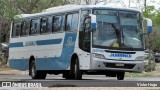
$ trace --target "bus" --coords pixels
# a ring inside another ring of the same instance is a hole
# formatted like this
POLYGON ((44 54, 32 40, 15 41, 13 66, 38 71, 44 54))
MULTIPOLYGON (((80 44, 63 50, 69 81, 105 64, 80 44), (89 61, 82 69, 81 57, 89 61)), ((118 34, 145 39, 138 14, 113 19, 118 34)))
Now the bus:
POLYGON ((47 74, 62 74, 62 77, 68 79, 82 79, 82 75, 86 74, 91 75, 104 75, 108 76, 115 77, 119 80, 123 80, 125 76, 125 72, 143 72, 143 67, 145 50, 145 46, 144 35, 146 34, 144 31, 143 21, 146 20, 147 24, 148 33, 152 31, 152 20, 143 18, 141 13, 138 10, 126 8, 116 8, 103 6, 89 5, 68 5, 66 6, 62 6, 46 9, 39 13, 31 14, 26 14, 16 15, 12 23, 10 35, 9 50, 9 67, 19 70, 28 70, 30 75, 32 79, 45 79, 47 74))

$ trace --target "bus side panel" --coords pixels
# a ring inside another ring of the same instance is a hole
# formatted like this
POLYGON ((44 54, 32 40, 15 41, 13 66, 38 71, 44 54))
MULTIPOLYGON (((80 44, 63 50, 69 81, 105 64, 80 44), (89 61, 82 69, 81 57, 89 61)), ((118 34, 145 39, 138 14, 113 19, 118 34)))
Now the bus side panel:
POLYGON ((61 53, 60 57, 56 57, 44 58, 36 58, 36 65, 38 70, 67 70, 70 66, 71 55, 72 55, 74 51, 75 45, 77 35, 76 31, 75 33, 73 32, 67 32, 65 35, 62 49, 62 53, 61 53))
MULTIPOLYGON (((50 46, 47 47, 47 46, 46 42, 41 42, 39 46, 38 42, 37 45, 38 46, 28 47, 28 50, 26 49, 27 47, 24 47, 23 43, 21 46, 19 43, 15 44, 11 44, 10 54, 11 54, 10 57, 9 62, 9 66, 12 68, 20 70, 28 70, 29 68, 29 61, 30 55, 31 55, 35 56, 36 64, 37 71, 38 70, 65 70, 69 68, 70 66, 70 61, 71 55, 72 55, 74 51, 75 45, 77 34, 77 32, 66 32, 64 38, 63 42, 62 42, 58 44, 57 43, 55 44, 52 43, 52 46, 50 42, 47 42, 50 46), (49 50, 41 49, 45 47, 49 48, 47 49, 49 50), (58 49, 49 49, 53 47, 54 48, 58 47, 57 48, 58 49), (61 52, 60 56, 56 53, 60 53, 61 52), (17 50, 22 52, 20 53, 21 52, 16 52, 18 51, 17 50), (62 49, 61 46, 61 45, 63 45, 62 49), (58 45, 60 46, 57 47, 57 45, 58 45), (27 56, 29 58, 26 58, 27 56), (26 57, 24 57, 25 55, 26 57), (22 58, 23 57, 25 58, 22 58)), ((59 40, 57 39, 53 40, 56 42, 55 40, 59 40)))
POLYGON ((9 59, 9 67, 14 69, 21 70, 28 70, 29 68, 29 66, 28 59, 9 59))

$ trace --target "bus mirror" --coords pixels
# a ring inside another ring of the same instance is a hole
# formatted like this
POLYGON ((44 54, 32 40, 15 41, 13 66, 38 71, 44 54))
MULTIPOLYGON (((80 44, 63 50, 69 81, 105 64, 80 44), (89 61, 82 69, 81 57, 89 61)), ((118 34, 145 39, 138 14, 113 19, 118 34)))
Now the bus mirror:
POLYGON ((92 14, 89 14, 89 15, 91 19, 91 25, 90 30, 94 31, 95 30, 96 30, 97 23, 96 22, 96 15, 92 14))
POLYGON ((146 20, 147 27, 145 28, 147 28, 147 32, 150 33, 152 32, 152 20, 148 18, 144 18, 144 20, 146 20))

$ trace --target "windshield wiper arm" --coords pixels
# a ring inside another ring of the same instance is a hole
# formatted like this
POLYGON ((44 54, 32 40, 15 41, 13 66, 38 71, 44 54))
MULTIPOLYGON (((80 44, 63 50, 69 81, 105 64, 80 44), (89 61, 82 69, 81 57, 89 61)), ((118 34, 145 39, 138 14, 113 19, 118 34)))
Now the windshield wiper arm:
MULTIPOLYGON (((121 33, 120 30, 112 23, 111 25, 114 29, 116 33, 117 39, 119 46, 121 46, 121 35, 120 37, 121 33)), ((114 42, 113 41, 113 43, 114 43, 114 42)))
POLYGON ((123 37, 126 42, 127 45, 124 44, 124 43, 125 42, 121 43, 121 34, 120 29, 119 29, 113 24, 110 25, 114 28, 114 29, 116 33, 118 42, 121 48, 123 46, 128 46, 130 49, 134 49, 133 48, 132 44, 131 46, 127 39, 125 39, 127 37, 123 35, 122 34, 123 37), (125 45, 121 45, 123 44, 125 45))

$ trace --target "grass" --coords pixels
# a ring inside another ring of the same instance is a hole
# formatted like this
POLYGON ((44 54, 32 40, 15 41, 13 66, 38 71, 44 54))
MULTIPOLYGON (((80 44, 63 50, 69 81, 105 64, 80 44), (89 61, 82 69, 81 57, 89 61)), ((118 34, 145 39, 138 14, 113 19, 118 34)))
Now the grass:
POLYGON ((160 77, 160 74, 156 73, 157 74, 153 74, 153 72, 149 72, 137 73, 128 73, 127 71, 126 76, 129 77, 160 77))
POLYGON ((132 73, 126 72, 126 76, 129 77, 160 77, 160 63, 156 63, 156 70, 151 72, 147 72, 137 73, 132 73))
POLYGON ((5 67, 0 67, 0 71, 13 70, 11 68, 5 67))

